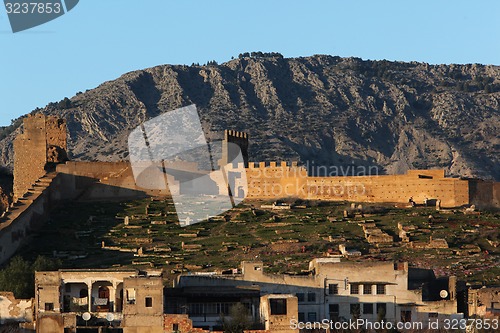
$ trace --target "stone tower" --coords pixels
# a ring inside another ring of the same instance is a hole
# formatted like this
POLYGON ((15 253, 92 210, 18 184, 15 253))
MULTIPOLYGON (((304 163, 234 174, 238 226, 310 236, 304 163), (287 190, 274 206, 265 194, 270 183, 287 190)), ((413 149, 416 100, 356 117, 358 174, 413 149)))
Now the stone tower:
POLYGON ((67 129, 65 121, 60 118, 52 116, 46 116, 42 114, 29 115, 23 122, 23 134, 18 134, 14 141, 14 201, 26 194, 35 182, 46 174, 54 164, 66 161, 67 157, 66 151, 67 147, 67 129))
POLYGON ((248 148, 249 144, 248 133, 231 130, 225 130, 224 135, 224 139, 222 143, 222 165, 228 164, 236 158, 238 152, 236 152, 229 148, 228 143, 232 143, 238 145, 240 148, 244 163, 246 169, 248 166, 248 148))

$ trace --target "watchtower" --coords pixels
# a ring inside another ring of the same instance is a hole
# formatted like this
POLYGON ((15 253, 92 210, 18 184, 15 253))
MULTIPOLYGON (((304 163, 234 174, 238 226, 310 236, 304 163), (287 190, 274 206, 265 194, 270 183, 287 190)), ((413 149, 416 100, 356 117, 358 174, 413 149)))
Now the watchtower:
POLYGON ((248 134, 244 132, 237 131, 231 130, 225 130, 224 135, 224 139, 222 143, 222 160, 221 158, 222 165, 226 165, 232 162, 237 156, 239 152, 232 150, 228 144, 229 143, 237 144, 240 148, 244 163, 245 168, 248 168, 248 151, 249 141, 248 134))
POLYGON ((23 132, 16 137, 14 141, 14 201, 26 194, 36 181, 45 175, 54 164, 66 161, 68 159, 66 154, 67 144, 67 128, 65 120, 54 116, 46 116, 42 114, 29 115, 23 122, 23 132))

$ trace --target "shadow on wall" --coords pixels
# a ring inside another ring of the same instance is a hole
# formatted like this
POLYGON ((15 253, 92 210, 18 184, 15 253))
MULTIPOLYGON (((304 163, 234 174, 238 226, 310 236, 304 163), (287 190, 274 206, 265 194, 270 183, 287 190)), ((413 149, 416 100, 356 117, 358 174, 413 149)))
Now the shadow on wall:
POLYGON ((145 198, 151 195, 157 195, 158 193, 152 193, 129 186, 122 186, 106 184, 96 178, 69 174, 60 173, 43 179, 31 189, 0 218, 0 265, 4 263, 15 254, 17 250, 31 240, 31 235, 42 229, 51 212, 57 211, 68 202, 77 200, 86 201, 99 201, 103 202, 145 198))

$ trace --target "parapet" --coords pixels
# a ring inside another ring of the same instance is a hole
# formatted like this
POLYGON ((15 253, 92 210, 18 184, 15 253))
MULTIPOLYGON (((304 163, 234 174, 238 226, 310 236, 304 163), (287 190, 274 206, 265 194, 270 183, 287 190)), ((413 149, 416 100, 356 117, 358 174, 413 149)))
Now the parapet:
POLYGON ((225 139, 228 139, 230 137, 247 139, 248 141, 248 135, 246 132, 231 130, 226 130, 225 129, 224 134, 225 139))
POLYGON ((430 170, 409 170, 407 171, 407 175, 412 177, 419 178, 445 178, 445 170, 443 169, 432 169, 430 170))
POLYGON ((274 161, 267 162, 263 161, 265 162, 249 162, 248 167, 248 168, 252 169, 263 168, 302 168, 304 167, 298 165, 298 162, 294 161, 290 162, 282 161, 278 162, 274 161))

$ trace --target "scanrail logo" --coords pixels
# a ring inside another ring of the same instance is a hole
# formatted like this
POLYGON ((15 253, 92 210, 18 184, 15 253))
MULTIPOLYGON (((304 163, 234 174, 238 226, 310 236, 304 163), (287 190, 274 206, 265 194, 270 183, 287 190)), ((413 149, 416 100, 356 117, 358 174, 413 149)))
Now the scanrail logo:
POLYGON ((63 15, 73 9, 78 4, 79 0, 3 0, 13 33, 23 31, 43 24, 53 20, 63 15))
POLYGON ((243 155, 239 146, 230 142, 213 141, 207 142, 195 104, 186 107, 165 113, 145 122, 131 132, 128 138, 129 157, 136 185, 141 188, 154 192, 170 194, 174 203, 177 215, 181 226, 185 226, 198 223, 225 212, 244 200, 248 192, 246 174, 243 155), (216 152, 222 152, 220 160, 215 157, 216 152))

